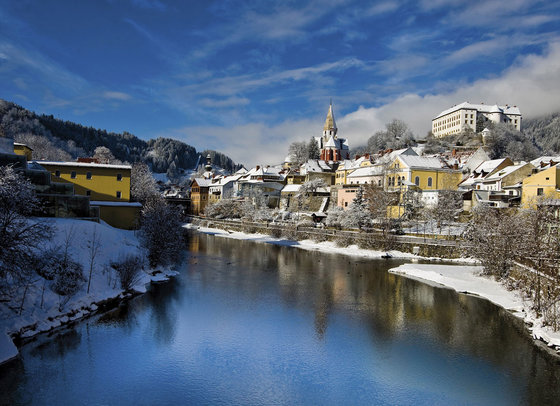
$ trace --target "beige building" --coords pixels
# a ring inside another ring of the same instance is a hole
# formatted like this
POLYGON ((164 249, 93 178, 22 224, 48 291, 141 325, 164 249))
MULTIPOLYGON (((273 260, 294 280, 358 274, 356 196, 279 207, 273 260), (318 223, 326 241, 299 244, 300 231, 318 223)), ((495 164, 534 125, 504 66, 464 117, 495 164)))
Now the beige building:
POLYGON ((438 114, 432 121, 432 132, 434 136, 439 138, 460 133, 467 130, 477 131, 477 120, 480 118, 483 122, 504 123, 510 124, 519 131, 521 128, 521 114, 518 107, 506 105, 505 106, 478 104, 472 104, 467 102, 463 102, 438 114))

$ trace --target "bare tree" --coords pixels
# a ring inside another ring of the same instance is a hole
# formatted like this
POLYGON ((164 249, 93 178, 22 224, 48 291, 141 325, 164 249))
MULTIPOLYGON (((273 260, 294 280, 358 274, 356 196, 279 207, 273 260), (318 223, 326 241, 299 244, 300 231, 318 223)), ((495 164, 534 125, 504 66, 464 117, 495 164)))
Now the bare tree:
POLYGON ((91 236, 90 240, 88 242, 88 248, 89 270, 89 274, 88 281, 87 292, 89 295, 90 287, 93 271, 95 265, 95 261, 101 247, 101 241, 100 236, 97 232, 97 225, 94 225, 91 236))

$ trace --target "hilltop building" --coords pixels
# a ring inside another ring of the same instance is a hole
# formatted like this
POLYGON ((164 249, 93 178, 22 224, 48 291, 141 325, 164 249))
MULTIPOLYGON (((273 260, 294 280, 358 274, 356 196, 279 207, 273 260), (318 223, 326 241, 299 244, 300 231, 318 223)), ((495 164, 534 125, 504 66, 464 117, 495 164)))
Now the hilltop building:
POLYGON ((460 133, 466 130, 471 130, 477 133, 477 121, 480 121, 483 126, 485 122, 501 123, 506 123, 511 125, 519 131, 521 127, 521 114, 518 107, 506 105, 505 106, 478 104, 472 104, 468 102, 463 102, 438 114, 432 121, 432 132, 435 137, 439 138, 460 133))

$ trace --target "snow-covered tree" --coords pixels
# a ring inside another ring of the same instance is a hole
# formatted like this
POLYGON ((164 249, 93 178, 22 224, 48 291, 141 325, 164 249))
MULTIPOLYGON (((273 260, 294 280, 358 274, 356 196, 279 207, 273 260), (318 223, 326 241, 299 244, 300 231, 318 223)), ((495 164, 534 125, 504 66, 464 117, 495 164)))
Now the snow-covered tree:
POLYGON ((72 159, 71 155, 62 149, 55 146, 46 136, 29 133, 19 133, 15 135, 14 141, 24 144, 33 149, 33 159, 59 161, 69 161, 72 159))
POLYGON ((465 254, 480 260, 484 268, 484 272, 495 276, 496 278, 503 279, 508 277, 520 248, 521 240, 521 235, 519 226, 520 222, 520 218, 514 213, 507 210, 499 210, 482 204, 473 209, 473 215, 464 233, 464 239, 466 243, 465 254))
POLYGON ((0 167, 0 294, 11 285, 17 285, 25 282, 30 276, 30 264, 35 260, 35 256, 42 242, 49 237, 51 230, 48 223, 29 217, 34 213, 40 211, 40 204, 32 184, 10 166, 0 167))
POLYGON ((309 154, 308 149, 308 144, 305 142, 294 142, 290 144, 288 152, 292 158, 294 164, 298 166, 306 162, 308 159, 309 154))
POLYGON ((121 161, 117 160, 114 156, 110 149, 104 146, 97 146, 99 147, 95 148, 93 158, 97 159, 100 163, 105 164, 121 164, 121 161))
POLYGON ((316 193, 318 189, 322 188, 326 188, 327 186, 323 179, 317 178, 308 181, 302 184, 299 189, 297 194, 295 195, 296 209, 298 211, 305 211, 309 209, 310 198, 316 193))
POLYGON ((339 206, 335 206, 330 208, 327 212, 327 216, 325 220, 325 226, 330 227, 340 228, 343 224, 346 213, 343 208, 339 206))
POLYGON ((170 205, 160 196, 153 196, 145 201, 143 206, 141 223, 140 236, 143 245, 148 251, 148 259, 152 267, 168 264, 176 260, 183 246, 183 238, 180 209, 170 205))
POLYGON ((137 162, 132 165, 131 176, 131 195, 132 199, 139 202, 143 202, 150 197, 159 195, 155 179, 154 179, 148 166, 142 162, 137 162))
POLYGON ((308 153, 308 158, 311 159, 315 160, 320 158, 320 153, 319 146, 316 139, 312 136, 309 142, 307 147, 308 153))
POLYGON ((368 208, 368 203, 364 195, 364 190, 362 186, 360 186, 357 191, 355 197, 349 207, 344 218, 343 222, 343 226, 347 228, 355 228, 362 229, 371 225, 372 218, 371 213, 368 208))

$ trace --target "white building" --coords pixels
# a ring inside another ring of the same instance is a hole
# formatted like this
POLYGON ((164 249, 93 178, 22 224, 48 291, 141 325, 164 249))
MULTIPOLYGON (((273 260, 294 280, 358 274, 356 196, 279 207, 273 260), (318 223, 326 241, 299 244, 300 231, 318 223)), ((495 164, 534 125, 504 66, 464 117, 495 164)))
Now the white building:
POLYGON ((438 114, 432 121, 432 132, 435 137, 442 137, 450 135, 457 134, 469 129, 476 132, 477 126, 477 120, 480 118, 483 122, 506 123, 511 125, 519 131, 521 128, 521 114, 518 107, 506 105, 505 106, 478 104, 472 104, 468 102, 464 102, 438 114))

